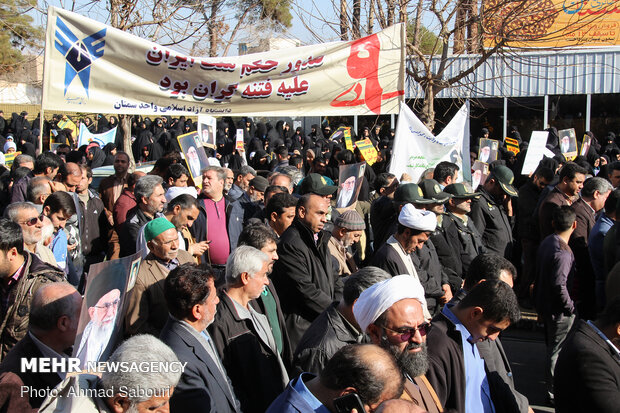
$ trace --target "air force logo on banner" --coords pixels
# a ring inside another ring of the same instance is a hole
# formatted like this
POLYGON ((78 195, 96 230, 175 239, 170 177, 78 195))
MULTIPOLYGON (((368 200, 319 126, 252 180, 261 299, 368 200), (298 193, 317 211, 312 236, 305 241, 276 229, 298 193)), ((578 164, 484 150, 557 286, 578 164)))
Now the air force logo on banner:
POLYGON ((66 61, 64 94, 66 95, 69 86, 76 76, 78 76, 88 96, 89 90, 90 71, 92 63, 98 58, 103 57, 104 51, 106 30, 105 28, 81 40, 79 40, 58 16, 56 21, 55 44, 55 48, 64 56, 66 61))

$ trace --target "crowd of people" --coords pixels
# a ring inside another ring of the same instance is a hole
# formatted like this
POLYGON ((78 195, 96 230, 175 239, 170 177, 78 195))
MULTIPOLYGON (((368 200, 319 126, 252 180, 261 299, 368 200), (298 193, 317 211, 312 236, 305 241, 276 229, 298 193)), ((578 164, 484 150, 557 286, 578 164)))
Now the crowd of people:
MULTIPOLYGON (((550 138, 548 146, 557 156, 543 159, 531 177, 520 175, 526 142, 517 156, 501 147, 499 160, 491 162, 485 182, 472 189, 459 165, 441 161, 414 183, 407 174, 397 177, 387 171, 394 139, 392 130, 383 125, 362 130, 359 137, 368 137, 378 151, 378 160, 365 168, 356 200, 343 209, 336 206, 340 167, 365 162, 361 152, 348 150, 343 139, 332 139, 333 130, 327 125, 313 125, 309 133, 280 120, 274 127, 244 117, 236 124, 227 117, 218 122, 217 149, 206 148, 213 164, 202 171, 201 182, 194 182, 175 139, 196 127, 184 118, 134 119, 132 147, 125 147, 120 138, 106 150, 95 144, 77 148, 71 130, 60 129, 65 139, 55 152, 43 151, 36 157, 22 141, 16 148, 22 152, 0 176, 0 251, 0 402, 10 411, 81 411, 338 412, 532 412, 528 399, 515 386, 513 372, 498 335, 521 320, 521 308, 535 309, 545 330, 547 391, 558 412, 615 412, 620 402, 620 235, 615 222, 620 193, 620 161, 602 165, 599 154, 569 161, 559 154, 559 142, 550 138), (27 372, 20 368, 22 359, 75 357, 98 360, 107 352, 87 339, 109 333, 118 315, 124 340, 109 357, 108 361, 184 363, 183 372, 105 372, 101 375, 27 372), (120 306, 123 287, 110 284, 104 297, 83 297, 92 265, 139 253, 143 258, 125 304, 120 306), (94 167, 112 164, 115 172, 92 188, 94 167), (83 299, 91 320, 83 333, 77 331, 83 299), (130 171, 131 161, 155 161, 151 172, 130 171), (244 130, 245 150, 235 149, 236 128, 244 130), (127 394, 126 388, 148 389, 146 393, 127 394), (105 389, 98 395, 85 395, 84 389, 105 389), (78 334, 85 338, 72 352, 78 334)), ((118 122, 98 114, 96 122, 83 120, 95 132, 118 122)), ((0 133, 15 140, 19 132, 0 123, 0 133)), ((67 118, 56 115, 53 123, 67 118)))

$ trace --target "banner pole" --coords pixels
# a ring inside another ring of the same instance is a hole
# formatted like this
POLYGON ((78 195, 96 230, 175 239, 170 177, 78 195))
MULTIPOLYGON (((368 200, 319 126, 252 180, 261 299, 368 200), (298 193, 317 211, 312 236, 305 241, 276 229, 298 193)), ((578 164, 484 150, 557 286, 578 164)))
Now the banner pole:
MULTIPOLYGON (((43 70, 43 78, 41 99, 40 122, 39 146, 41 154, 44 150, 43 146, 44 120, 44 110, 45 94, 46 86, 48 81, 48 72, 47 63, 49 42, 48 29, 50 27, 51 15, 51 5, 48 9, 48 16, 47 20, 44 55, 43 70)), ((50 144, 48 149, 51 149, 51 135, 50 138, 50 144)))

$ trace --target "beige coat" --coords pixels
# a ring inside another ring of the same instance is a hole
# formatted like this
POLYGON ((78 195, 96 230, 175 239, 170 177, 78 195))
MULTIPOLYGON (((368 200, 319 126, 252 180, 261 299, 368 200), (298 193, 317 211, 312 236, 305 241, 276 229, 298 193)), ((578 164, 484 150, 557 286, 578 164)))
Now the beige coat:
MULTIPOLYGON (((128 306, 125 318, 125 335, 129 336, 139 334, 151 334, 158 337, 168 318, 168 311, 164 294, 164 281, 168 274, 168 272, 164 266, 159 263, 152 253, 149 253, 141 263, 135 284, 129 292, 128 306)), ((193 263, 193 258, 188 252, 179 249, 177 258, 180 264, 193 263)))

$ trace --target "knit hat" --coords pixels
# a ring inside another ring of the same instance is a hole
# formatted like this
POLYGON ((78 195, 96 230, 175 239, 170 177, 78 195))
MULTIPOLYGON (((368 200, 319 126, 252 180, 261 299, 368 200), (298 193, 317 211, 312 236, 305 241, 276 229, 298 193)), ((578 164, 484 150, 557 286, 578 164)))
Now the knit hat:
POLYGON ((353 311, 355 318, 364 333, 368 326, 376 321, 378 317, 397 302, 406 299, 416 299, 425 309, 427 304, 425 298, 424 289, 418 278, 411 275, 406 274, 404 275, 398 275, 386 280, 376 283, 362 292, 353 307, 353 311))
POLYGON ((249 185, 253 187, 258 191, 261 192, 265 192, 266 188, 270 185, 267 179, 261 176, 257 176, 250 180, 249 185))
POLYGON ((436 215, 433 212, 424 210, 417 209, 411 204, 406 204, 402 208, 398 218, 398 222, 408 228, 409 228, 421 231, 434 231, 436 227, 437 223, 436 215))
POLYGON ((9 149, 13 148, 12 149, 16 150, 16 145, 15 143, 11 141, 7 141, 4 146, 4 149, 3 147, 5 154, 9 149))
POLYGON ((360 214, 354 210, 347 210, 341 214, 335 219, 334 224, 335 226, 347 229, 352 231, 361 230, 365 230, 366 226, 364 221, 360 214))
POLYGON ((178 187, 174 186, 176 187, 171 187, 166 191, 165 196, 166 200, 168 203, 178 196, 185 194, 189 194, 195 198, 197 198, 197 192, 195 187, 178 187))
POLYGON ((161 218, 156 218, 152 220, 147 223, 144 229, 144 234, 146 242, 148 242, 152 240, 159 235, 165 231, 169 229, 175 229, 174 225, 164 217, 159 217, 161 218))

